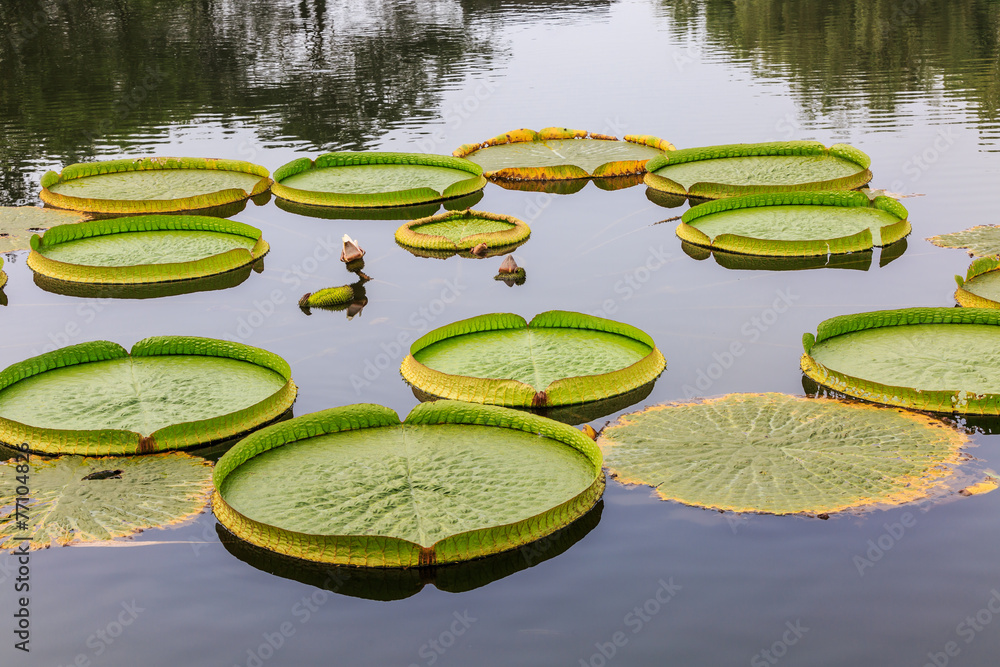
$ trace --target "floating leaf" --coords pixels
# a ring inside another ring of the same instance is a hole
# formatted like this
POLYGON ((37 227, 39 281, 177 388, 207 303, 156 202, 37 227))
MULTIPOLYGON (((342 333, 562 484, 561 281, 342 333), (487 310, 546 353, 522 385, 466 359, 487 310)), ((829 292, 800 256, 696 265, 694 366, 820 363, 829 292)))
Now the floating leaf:
POLYGON ((93 542, 123 537, 147 529, 178 524, 201 512, 208 501, 212 471, 210 464, 203 459, 181 453, 167 453, 141 457, 91 458, 80 456, 63 456, 52 459, 31 457, 28 463, 14 460, 0 463, 0 549, 11 549, 19 545, 21 537, 29 537, 31 550, 79 542, 93 542), (19 512, 28 517, 27 526, 18 528, 15 516, 16 489, 21 486, 18 477, 26 477, 28 490, 26 507, 22 504, 19 512), (116 468, 120 474, 116 477, 100 477, 99 472, 116 468))
POLYGON ((990 308, 1000 308, 1000 258, 992 257, 982 257, 971 263, 964 280, 959 276, 955 277, 959 285, 955 295, 956 301, 961 305, 967 307, 990 308))
POLYGON ((280 167, 275 173, 275 184, 271 190, 277 197, 305 205, 348 207, 382 207, 407 206, 469 195, 483 189, 486 183, 479 166, 464 159, 427 154, 378 152, 337 152, 322 155, 313 160, 300 158, 280 167))
POLYGON ((611 136, 564 128, 546 128, 538 132, 526 129, 516 130, 478 144, 467 144, 454 151, 454 156, 466 158, 482 166, 485 177, 503 180, 550 180, 583 179, 594 177, 612 177, 645 173, 645 162, 674 148, 672 144, 656 137, 628 135, 623 142, 611 136))
POLYGON ((242 223, 206 216, 151 215, 98 220, 54 227, 41 236, 32 237, 32 251, 27 262, 32 271, 54 280, 77 283, 124 285, 173 282, 223 274, 255 263, 269 251, 268 243, 262 239, 260 230, 242 223))
POLYGON ((87 219, 83 213, 30 206, 23 207, 0 207, 0 253, 10 252, 30 249, 30 238, 37 232, 58 225, 77 223, 87 219))
POLYGON ((653 485, 660 498, 713 509, 780 514, 827 514, 848 509, 901 504, 945 492, 949 465, 959 462, 959 451, 968 437, 934 419, 916 413, 828 399, 812 399, 774 394, 735 394, 699 402, 658 405, 624 417, 603 431, 598 441, 610 472, 623 483, 653 485))
POLYGON ((1000 481, 996 476, 987 475, 985 479, 960 490, 958 493, 964 496, 969 496, 982 495, 996 490, 1000 485, 1000 481))
POLYGON ((628 325, 587 315, 563 311, 549 311, 538 315, 529 323, 519 316, 510 314, 490 314, 467 319, 433 330, 413 343, 401 369, 404 379, 424 392, 438 397, 515 407, 539 407, 569 405, 594 401, 622 394, 654 380, 665 368, 665 360, 648 334, 628 325))
POLYGON ((945 248, 963 248, 968 249, 971 255, 981 257, 990 256, 1000 254, 1000 226, 994 225, 979 225, 963 231, 931 237, 926 239, 937 246, 945 248))
POLYGON ((402 424, 392 410, 371 404, 335 408, 274 425, 244 439, 220 459, 215 471, 214 511, 220 522, 236 535, 258 546, 308 560, 375 567, 409 567, 467 560, 515 548, 551 534, 586 513, 597 502, 603 490, 600 453, 589 439, 571 427, 530 414, 495 407, 443 401, 418 405, 402 424), (280 480, 296 479, 294 486, 280 480), (280 495, 272 490, 283 484, 280 495))
POLYGON ((481 211, 466 210, 449 212, 408 222, 397 229, 395 235, 396 242, 405 247, 432 251, 438 254, 455 253, 464 250, 471 251, 484 244, 483 256, 490 248, 501 248, 508 251, 525 242, 530 235, 530 228, 518 218, 481 211))
POLYGON ((4 258, 0 257, 0 291, 5 286, 8 280, 7 274, 3 270, 3 259, 4 258))
POLYGON ((238 160, 154 157, 73 164, 65 167, 61 173, 49 171, 41 179, 42 190, 40 196, 42 201, 55 207, 87 212, 123 214, 138 213, 164 213, 228 205, 267 193, 272 183, 267 170, 260 166, 238 160))
POLYGON ((27 443, 32 451, 94 455, 144 453, 202 445, 246 432, 278 417, 290 407, 297 393, 287 363, 276 355, 251 346, 205 338, 166 336, 145 339, 133 346, 131 354, 113 342, 97 341, 70 346, 17 363, 0 372, 0 441, 9 444, 27 443))
POLYGON ((712 199, 759 193, 816 190, 850 190, 858 188, 871 180, 870 158, 854 147, 838 143, 827 149, 817 141, 790 141, 752 144, 735 144, 686 149, 666 153, 650 161, 644 181, 649 187, 666 193, 712 199))
POLYGON ((676 230, 677 236, 691 244, 739 254, 788 257, 822 256, 856 252, 897 242, 910 232, 906 209, 894 200, 886 197, 878 197, 873 201, 863 194, 856 192, 790 192, 750 195, 726 198, 697 205, 686 212, 676 230))
POLYGON ((895 406, 940 412, 991 415, 1000 415, 1000 310, 980 308, 912 308, 908 309, 879 311, 835 317, 820 323, 816 337, 807 333, 803 339, 805 353, 801 360, 802 371, 817 383, 846 395, 895 406))

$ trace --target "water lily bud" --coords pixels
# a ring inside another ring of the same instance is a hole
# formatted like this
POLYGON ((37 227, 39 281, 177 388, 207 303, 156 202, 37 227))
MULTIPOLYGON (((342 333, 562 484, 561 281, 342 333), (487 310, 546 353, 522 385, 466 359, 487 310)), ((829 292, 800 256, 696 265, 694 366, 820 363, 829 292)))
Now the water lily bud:
POLYGON ((478 257, 483 257, 487 254, 488 247, 486 243, 480 243, 470 250, 472 254, 478 257))
POLYGON ((512 255, 507 255, 503 262, 499 268, 499 274, 507 274, 516 273, 519 268, 512 255))
POLYGON ((345 233, 342 240, 343 242, 343 247, 341 257, 341 262, 350 263, 360 259, 364 256, 365 252, 359 247, 356 241, 352 239, 345 233))

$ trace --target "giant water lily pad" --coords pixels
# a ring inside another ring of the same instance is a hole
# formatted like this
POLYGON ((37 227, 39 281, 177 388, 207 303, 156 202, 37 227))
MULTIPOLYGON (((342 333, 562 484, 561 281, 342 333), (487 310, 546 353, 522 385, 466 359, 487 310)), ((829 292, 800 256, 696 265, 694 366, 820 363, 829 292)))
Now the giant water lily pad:
POLYGON ((234 534, 258 546, 308 560, 373 567, 425 566, 467 560, 512 549, 547 536, 588 512, 603 492, 600 454, 593 442, 571 427, 533 415, 494 407, 447 401, 418 405, 402 424, 395 412, 372 404, 331 409, 271 426, 247 437, 220 459, 215 469, 213 507, 218 520, 234 534))
POLYGON ((805 353, 801 360, 802 371, 819 384, 846 395, 886 404, 937 412, 1000 415, 1000 310, 973 308, 912 308, 864 313, 835 317, 821 323, 815 336, 807 333, 803 338, 805 353))
POLYGON ((260 166, 237 160, 153 157, 73 164, 64 168, 60 174, 50 170, 41 179, 42 190, 40 194, 42 201, 55 207, 87 212, 124 214, 174 212, 227 205, 266 193, 272 184, 268 171, 260 166))
POLYGON ((86 216, 82 213, 30 206, 21 207, 0 207, 0 252, 4 253, 30 249, 30 238, 36 233, 57 225, 76 223, 86 220, 86 216))
POLYGON ((850 190, 858 188, 871 180, 870 158, 856 148, 843 144, 835 144, 828 149, 816 141, 791 141, 750 144, 722 145, 673 151, 651 160, 647 165, 646 184, 651 188, 670 194, 712 199, 767 192, 822 190, 850 190))
POLYGON ((515 217, 470 210, 448 212, 411 221, 398 228, 395 234, 396 241, 405 248, 426 251, 443 256, 471 250, 484 242, 490 255, 508 252, 525 242, 530 235, 530 228, 522 221, 515 217))
POLYGON ((480 190, 487 184, 480 167, 469 161, 451 157, 428 154, 377 152, 337 152, 321 155, 314 160, 300 158, 280 167, 275 173, 275 184, 272 190, 276 196, 299 204, 344 207, 383 207, 406 206, 465 196, 480 190))
POLYGON ((252 265, 201 278, 195 278, 169 282, 141 283, 96 283, 70 282, 58 279, 53 279, 36 272, 33 279, 36 286, 48 292, 68 296, 92 299, 110 298, 117 299, 153 299, 205 291, 229 289, 243 283, 254 272, 263 272, 263 260, 258 260, 252 265))
POLYGON ((552 127, 536 132, 529 129, 519 129, 493 138, 479 144, 466 144, 455 150, 453 155, 471 160, 483 168, 485 176, 491 179, 540 181, 610 177, 644 173, 647 161, 674 149, 673 145, 661 139, 646 135, 629 135, 621 142, 616 137, 578 130, 552 127))
POLYGON ((644 484, 654 487, 660 498, 713 509, 780 514, 821 514, 866 507, 893 505, 921 499, 945 490, 948 465, 959 462, 959 450, 967 441, 967 436, 929 417, 915 413, 829 399, 813 399, 773 394, 736 394, 699 402, 658 405, 624 417, 603 431, 598 441, 611 474, 625 484, 644 484))
POLYGON ((127 536, 146 529, 174 525, 185 521, 202 511, 207 504, 211 483, 212 468, 204 459, 175 452, 139 457, 104 457, 64 456, 52 459, 33 457, 26 463, 22 460, 12 460, 0 464, 0 549, 18 546, 21 537, 28 537, 31 550, 70 543, 102 541, 127 536), (16 507, 16 490, 23 485, 17 478, 27 481, 28 492, 20 508, 16 507), (15 510, 25 522, 20 528, 15 510))
POLYGON ((205 338, 165 336, 146 339, 135 344, 130 353, 114 342, 97 341, 70 346, 14 364, 0 372, 0 442, 11 444, 27 443, 32 451, 91 455, 134 454, 193 447, 235 436, 271 421, 291 407, 297 391, 286 362, 270 352, 242 344, 205 338))
POLYGON ((790 192, 739 196, 703 203, 686 211, 676 230, 678 237, 692 244, 722 251, 749 255, 791 257, 822 256, 862 251, 897 242, 911 231, 906 209, 895 200, 882 195, 872 200, 861 192, 790 192))
POLYGON ((1000 225, 980 225, 963 231, 931 237, 926 239, 937 246, 945 248, 960 248, 967 249, 970 255, 982 257, 1000 254, 1000 225))
POLYGON ((259 229, 238 222, 203 216, 152 215, 99 220, 54 227, 41 236, 31 238, 32 251, 27 260, 28 266, 37 273, 56 280, 78 283, 119 284, 159 283, 200 278, 221 274, 253 264, 267 253, 269 248, 259 229))
POLYGON ((610 320, 567 311, 549 311, 536 316, 529 323, 517 315, 503 313, 478 316, 433 330, 413 343, 400 369, 405 380, 427 394, 444 398, 515 407, 549 407, 584 403, 622 394, 654 380, 665 369, 666 361, 649 336, 635 327, 610 320))
POLYGON ((955 294, 956 300, 961 306, 983 308, 1000 308, 1000 258, 994 257, 981 257, 971 264, 964 279, 960 276, 955 276, 958 287, 955 294))

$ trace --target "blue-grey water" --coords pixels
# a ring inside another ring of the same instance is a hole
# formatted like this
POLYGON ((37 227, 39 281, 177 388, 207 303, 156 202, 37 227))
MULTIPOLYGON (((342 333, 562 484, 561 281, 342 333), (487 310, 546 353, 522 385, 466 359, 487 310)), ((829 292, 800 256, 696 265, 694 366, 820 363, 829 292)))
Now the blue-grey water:
MULTIPOLYGON (((569 196, 487 187, 478 208, 520 217, 532 227, 532 238, 514 253, 528 280, 512 289, 492 279, 501 259, 420 259, 397 247, 392 236, 400 221, 324 220, 251 204, 233 218, 260 227, 272 247, 264 271, 229 289, 146 300, 101 300, 51 294, 34 285, 23 251, 6 256, 8 306, 0 307, 0 367, 65 344, 105 338, 126 345, 158 333, 240 338, 286 357, 300 390, 295 414, 356 402, 380 403, 404 414, 418 402, 396 371, 404 352, 395 343, 451 321, 487 312, 583 311, 611 317, 647 330, 667 357, 669 367, 640 405, 734 392, 803 392, 800 336, 831 315, 904 306, 952 306, 953 274, 964 274, 970 258, 962 251, 933 247, 925 237, 1000 221, 1000 22, 995 1, 744 0, 575 2, 491 0, 119 3, 50 1, 0 5, 0 205, 38 205, 38 176, 76 161, 140 155, 223 157, 250 160, 273 170, 293 158, 342 148, 443 152, 520 127, 564 126, 614 134, 655 134, 683 147, 783 138, 852 143, 872 156, 875 187, 922 196, 905 199, 913 229, 903 255, 863 257, 850 268, 779 271, 733 269, 685 255, 668 219, 684 211, 651 203, 644 186, 606 192, 591 184, 569 196), (358 318, 319 310, 306 317, 294 304, 303 293, 350 281, 341 263, 328 251, 346 232, 365 247, 368 304, 358 318), (746 352, 727 356, 734 341, 746 352)), ((58 547, 31 555, 31 653, 14 650, 12 558, 0 555, 0 651, 3 665, 205 666, 320 665, 823 665, 991 665, 1000 644, 1000 518, 1000 493, 827 520, 722 514, 655 500, 649 489, 609 482, 602 506, 571 534, 523 553, 431 577, 322 572, 266 558, 221 540, 210 512, 179 528, 147 531, 123 547, 58 547)), ((976 432, 973 466, 998 468, 1000 440, 976 432)))

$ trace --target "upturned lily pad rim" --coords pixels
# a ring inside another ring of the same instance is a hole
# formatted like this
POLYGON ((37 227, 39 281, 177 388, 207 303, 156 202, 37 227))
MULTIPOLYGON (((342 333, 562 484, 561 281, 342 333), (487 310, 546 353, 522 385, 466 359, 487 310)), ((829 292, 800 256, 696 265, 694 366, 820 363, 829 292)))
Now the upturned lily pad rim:
POLYGON ((350 208, 382 208, 404 206, 435 202, 466 196, 482 190, 487 182, 480 167, 474 163, 463 159, 435 154, 392 152, 351 152, 343 151, 323 154, 313 159, 302 157, 280 166, 274 173, 274 184, 270 190, 278 198, 304 205, 350 208), (312 169, 343 168, 368 165, 412 165, 440 167, 467 172, 469 177, 452 184, 439 193, 431 187, 425 187, 376 193, 344 193, 304 190, 283 185, 282 181, 292 176, 312 169))
POLYGON ((911 232, 907 209, 894 199, 880 195, 871 201, 865 193, 844 191, 793 191, 755 194, 731 197, 706 202, 692 207, 684 213, 675 233, 681 240, 699 246, 736 254, 775 257, 805 257, 865 251, 874 247, 873 236, 869 228, 848 236, 826 239, 798 240, 762 239, 734 234, 719 234, 713 239, 692 224, 702 217, 727 211, 778 206, 826 206, 846 208, 872 208, 883 211, 897 218, 896 222, 880 227, 882 247, 899 241, 911 232))
POLYGON ((35 234, 30 241, 32 250, 26 264, 37 273, 56 280, 74 283, 125 285, 162 283, 195 279, 218 275, 253 264, 269 252, 269 245, 262 237, 261 230, 240 222, 205 216, 150 215, 97 220, 52 227, 41 236, 35 234), (109 267, 62 262, 45 256, 44 251, 57 245, 87 238, 151 231, 200 231, 222 233, 246 238, 255 242, 253 249, 238 248, 196 260, 180 262, 109 267))
MULTIPOLYGON (((535 181, 569 180, 612 177, 646 173, 648 160, 619 160, 607 162, 595 168, 592 173, 576 165, 563 165, 548 167, 524 167, 506 168, 484 172, 484 176, 492 180, 535 181)), ((557 127, 549 127, 536 131, 525 128, 514 130, 497 136, 480 143, 464 144, 452 152, 455 157, 466 158, 478 151, 493 146, 505 144, 554 140, 585 139, 609 141, 620 141, 617 137, 588 131, 557 127)), ((650 147, 662 151, 674 151, 674 145, 667 141, 651 135, 624 135, 624 141, 650 147)))
POLYGON ((651 412, 689 407, 723 405, 728 401, 775 397, 796 402, 838 404, 846 410, 858 410, 865 411, 882 410, 893 413, 941 434, 949 455, 935 463, 924 472, 919 484, 914 480, 889 495, 874 501, 867 497, 860 498, 858 502, 786 512, 778 512, 747 507, 736 507, 720 503, 709 504, 691 501, 671 494, 670 490, 649 480, 631 478, 617 471, 614 464, 608 464, 609 473, 613 479, 626 486, 650 486, 661 500, 677 502, 691 507, 748 514, 814 517, 821 514, 875 510, 925 499, 927 490, 934 487, 940 479, 954 473, 954 466, 962 461, 961 449, 970 444, 968 436, 962 431, 947 424, 934 416, 898 407, 887 407, 858 402, 851 399, 800 396, 776 392, 756 393, 741 392, 712 397, 705 397, 681 401, 673 401, 647 406, 638 411, 622 415, 604 429, 597 441, 603 452, 618 445, 604 434, 614 434, 615 429, 630 425, 638 417, 651 412))
POLYGON ((532 232, 526 223, 512 216, 467 209, 463 211, 450 211, 410 221, 399 227, 395 233, 395 240, 403 247, 434 251, 458 252, 471 249, 482 243, 486 243, 488 248, 499 247, 510 248, 518 246, 526 241, 532 232), (444 236, 420 232, 417 228, 429 224, 475 218, 495 221, 510 224, 510 229, 494 232, 472 234, 463 237, 456 242, 444 236))
POLYGON ((978 276, 997 271, 1000 267, 1000 257, 987 257, 979 257, 971 263, 964 279, 960 276, 955 276, 958 287, 954 295, 957 302, 963 307, 982 308, 1000 308, 1000 302, 981 296, 967 289, 967 284, 978 276))
POLYGON ((3 270, 3 266, 4 262, 2 257, 0 257, 0 290, 2 290, 6 284, 8 280, 8 276, 3 270))
POLYGON ((874 177, 869 169, 871 162, 870 157, 855 147, 845 144, 835 144, 827 148, 818 141, 788 141, 739 144, 731 144, 682 149, 670 152, 653 159, 646 165, 647 173, 643 180, 649 188, 665 193, 705 199, 717 199, 742 195, 765 193, 814 190, 854 190, 868 183, 874 177), (805 155, 838 157, 858 165, 858 173, 850 176, 820 181, 782 185, 739 185, 710 182, 697 182, 688 188, 655 172, 663 167, 690 162, 738 157, 763 157, 785 155, 805 155))
POLYGON ((31 426, 0 416, 0 442, 11 444, 27 443, 31 452, 46 454, 76 454, 89 456, 132 455, 183 449, 204 445, 250 431, 280 416, 294 403, 297 391, 287 362, 274 353, 244 344, 208 338, 184 336, 155 336, 136 342, 130 352, 117 343, 106 341, 92 341, 62 348, 15 363, 0 372, 0 391, 26 378, 37 376, 58 368, 129 357, 148 357, 178 355, 228 358, 255 364, 273 371, 286 380, 284 386, 272 395, 242 410, 200 420, 172 424, 147 435, 124 429, 59 429, 31 426))
POLYGON ((67 166, 60 172, 50 171, 43 175, 40 182, 42 189, 40 196, 43 202, 54 207, 92 213, 130 214, 149 213, 166 213, 222 206, 239 202, 266 193, 272 184, 269 172, 264 167, 240 160, 186 157, 145 157, 72 164, 67 166), (250 192, 239 188, 229 188, 215 192, 173 199, 152 200, 105 199, 76 197, 52 192, 50 188, 56 184, 87 177, 114 173, 165 170, 171 169, 197 169, 239 172, 259 176, 259 180, 250 192))
POLYGON ((895 386, 856 377, 826 367, 810 355, 814 345, 828 339, 847 333, 889 327, 928 324, 973 324, 1000 327, 1000 310, 984 308, 958 308, 930 307, 875 311, 833 317, 820 323, 815 336, 810 332, 803 335, 804 353, 800 360, 800 367, 805 375, 820 385, 844 395, 886 405, 930 412, 949 414, 1000 415, 1000 394, 971 392, 958 388, 951 390, 922 390, 918 388, 895 386))
POLYGON ((566 526, 585 514, 598 502, 604 490, 603 458, 595 443, 573 427, 531 414, 503 408, 455 401, 436 401, 415 406, 403 422, 390 408, 372 404, 357 404, 333 408, 295 418, 260 430, 245 438, 220 458, 213 473, 213 510, 219 522, 235 535, 256 546, 310 561, 367 567, 424 567, 469 560, 513 549, 542 538, 566 526), (228 504, 221 494, 225 479, 243 463, 267 451, 301 440, 344 431, 397 426, 403 424, 421 425, 464 424, 505 428, 539 435, 572 447, 590 462, 593 472, 593 482, 578 495, 542 513, 510 524, 488 527, 451 535, 427 547, 397 537, 366 535, 326 535, 305 533, 278 528, 243 515, 228 504), (503 534, 504 543, 497 545, 496 534, 503 534))
POLYGON ((623 394, 656 379, 666 367, 666 361, 650 336, 636 327, 612 320, 570 311, 553 310, 538 314, 529 322, 519 315, 508 313, 486 314, 458 321, 428 332, 411 345, 409 354, 402 362, 401 373, 405 381, 429 395, 441 398, 512 407, 544 408, 587 403, 623 394), (448 374, 430 368, 415 359, 416 353, 443 339, 474 333, 501 330, 516 330, 528 328, 554 328, 577 329, 610 333, 633 339, 650 347, 650 352, 645 357, 627 367, 601 374, 561 378, 538 390, 530 385, 513 379, 484 378, 448 374))

